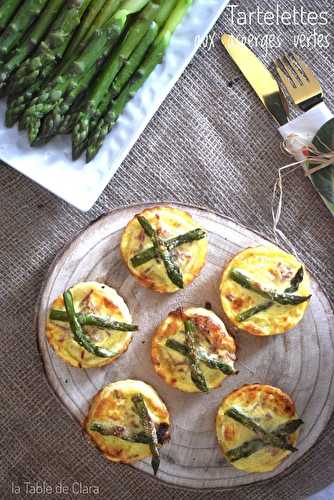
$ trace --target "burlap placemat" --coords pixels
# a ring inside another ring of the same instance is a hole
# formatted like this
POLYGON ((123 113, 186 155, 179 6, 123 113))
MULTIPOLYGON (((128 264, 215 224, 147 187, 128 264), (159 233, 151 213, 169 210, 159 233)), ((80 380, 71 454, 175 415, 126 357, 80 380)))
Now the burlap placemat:
MULTIPOLYGON (((214 48, 210 43, 201 49, 93 209, 85 215, 67 205, 7 167, 0 167, 0 202, 1 238, 0 247, 1 413, 0 451, 1 455, 1 498, 26 498, 39 484, 44 490, 35 498, 95 498, 93 490, 85 494, 85 486, 98 486, 101 498, 120 499, 203 499, 222 498, 282 499, 301 498, 328 485, 334 478, 334 419, 316 446, 285 474, 270 481, 230 491, 194 491, 173 488, 125 466, 110 465, 83 438, 76 425, 63 410, 46 381, 32 325, 35 305, 43 278, 56 253, 84 227, 106 211, 115 207, 140 201, 173 199, 209 207, 245 225, 270 235, 270 202, 277 169, 287 161, 280 151, 280 139, 273 123, 219 44, 219 34, 226 31, 257 35, 279 34, 284 49, 291 48, 294 33, 312 34, 314 27, 301 25, 293 27, 249 25, 244 27, 231 26, 231 15, 227 10, 213 30, 214 48), (50 484, 54 489, 59 482, 68 487, 70 493, 48 495, 45 487, 50 484)), ((329 295, 333 294, 334 272, 333 254, 334 242, 334 227, 332 218, 308 180, 296 171, 286 181, 285 206, 282 219, 282 227, 329 295)), ((314 48, 302 51, 322 80, 327 102, 334 108, 334 91, 332 83, 334 55, 332 44, 330 49, 314 48)), ((332 12, 332 0, 300 0, 292 3, 298 9, 332 12)), ((274 9, 277 2, 246 0, 238 10, 251 11, 259 4, 262 9, 274 9)), ((318 31, 333 34, 333 19, 325 26, 316 27, 318 31)), ((282 49, 271 49, 266 59, 268 64, 282 49)), ((278 6, 292 10, 291 1, 281 0, 278 6)))

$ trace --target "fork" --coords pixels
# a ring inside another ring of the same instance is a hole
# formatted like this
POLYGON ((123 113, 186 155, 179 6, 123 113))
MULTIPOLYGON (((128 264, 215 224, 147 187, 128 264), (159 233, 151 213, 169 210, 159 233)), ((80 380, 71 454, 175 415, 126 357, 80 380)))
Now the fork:
POLYGON ((323 91, 319 81, 312 70, 310 68, 297 54, 286 54, 276 60, 276 70, 286 89, 293 101, 295 105, 299 106, 303 111, 307 111, 323 101, 323 91))

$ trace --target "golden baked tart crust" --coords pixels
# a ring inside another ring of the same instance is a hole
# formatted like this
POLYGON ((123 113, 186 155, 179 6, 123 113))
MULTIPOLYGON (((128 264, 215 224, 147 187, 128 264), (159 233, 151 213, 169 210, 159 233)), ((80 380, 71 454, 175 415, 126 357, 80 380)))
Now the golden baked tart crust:
MULTIPOLYGON (((116 353, 113 358, 99 357, 89 352, 80 346, 78 342, 74 340, 72 331, 68 322, 56 321, 49 318, 46 327, 46 335, 50 344, 57 354, 67 363, 74 367, 84 368, 101 367, 115 361, 122 353, 126 351, 132 339, 132 333, 128 332, 99 328, 92 326, 84 326, 84 332, 92 341, 96 345, 116 353)), ((91 313, 115 321, 125 322, 131 325, 132 319, 129 310, 122 297, 119 296, 115 290, 106 285, 95 282, 85 282, 78 284, 71 288, 74 306, 76 313, 91 313)), ((52 304, 51 309, 65 311, 63 296, 61 294, 52 304)))
POLYGON ((302 267, 303 279, 294 293, 299 296, 306 297, 310 295, 310 282, 309 277, 303 266, 294 256, 287 253, 277 247, 269 245, 249 248, 237 254, 226 266, 223 273, 220 286, 221 301, 225 320, 236 329, 258 336, 267 336, 285 333, 296 326, 302 318, 309 304, 309 299, 296 305, 284 305, 275 302, 267 309, 260 311, 243 321, 239 321, 239 315, 255 307, 268 303, 268 299, 249 289, 242 286, 231 278, 231 271, 236 270, 240 271, 264 286, 277 291, 281 293, 288 289, 294 276, 302 267))
MULTIPOLYGON (((219 408, 216 419, 216 431, 218 442, 226 458, 235 468, 248 472, 268 472, 273 470, 286 458, 290 455, 291 451, 268 445, 261 445, 261 436, 231 416, 235 411, 251 419, 267 433, 272 433, 292 422, 298 429, 302 422, 297 416, 293 400, 285 393, 281 389, 267 385, 252 384, 245 385, 234 391, 224 398, 219 408), (255 443, 255 452, 251 453, 243 458, 236 459, 245 454, 245 450, 252 447, 255 443)), ((298 436, 298 430, 287 435, 286 442, 290 447, 295 447, 298 436)))
MULTIPOLYGON (((171 340, 183 345, 185 344, 185 336, 184 319, 187 318, 192 320, 196 328, 196 340, 199 347, 209 354, 215 356, 228 365, 232 373, 234 372, 234 366, 236 347, 234 339, 227 331, 222 320, 211 311, 203 308, 190 308, 183 310, 172 311, 156 330, 152 340, 152 349, 151 354, 154 367, 157 374, 163 378, 167 384, 185 392, 201 392, 192 380, 189 362, 185 356, 167 345, 171 340)), ((199 365, 209 390, 217 388, 227 375, 217 368, 212 368, 200 360, 199 365)))
MULTIPOLYGON (((161 259, 152 258, 151 260, 135 267, 131 260, 135 256, 152 247, 152 239, 145 233, 143 228, 136 218, 139 216, 144 217, 158 233, 159 237, 166 241, 194 230, 201 228, 188 213, 176 208, 164 206, 159 206, 147 209, 134 217, 128 224, 123 234, 121 242, 121 254, 129 270, 138 280, 141 285, 161 293, 169 293, 178 291, 180 288, 173 283, 167 274, 165 266, 161 259)), ((202 239, 183 244, 175 248, 171 251, 173 258, 177 264, 182 274, 184 286, 189 285, 201 271, 205 263, 207 251, 207 236, 202 239)))
POLYGON ((103 388, 93 399, 86 419, 84 424, 84 428, 92 441, 108 460, 116 462, 132 463, 143 459, 152 455, 148 444, 127 441, 115 436, 106 436, 91 430, 92 423, 97 423, 117 426, 121 428, 125 428, 127 433, 131 435, 142 433, 144 429, 138 416, 134 410, 132 398, 138 394, 142 395, 150 417, 154 423, 157 430, 157 435, 161 434, 160 429, 164 430, 164 436, 159 435, 163 441, 169 440, 169 435, 170 419, 168 411, 165 405, 155 390, 147 384, 138 380, 126 380, 112 383, 103 388))

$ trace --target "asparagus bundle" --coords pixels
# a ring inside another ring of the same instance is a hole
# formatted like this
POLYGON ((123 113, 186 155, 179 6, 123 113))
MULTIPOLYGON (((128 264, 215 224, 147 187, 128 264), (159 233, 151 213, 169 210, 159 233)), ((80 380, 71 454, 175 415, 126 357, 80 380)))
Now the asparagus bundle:
POLYGON ((112 83, 122 67, 128 63, 129 59, 139 44, 151 27, 155 29, 153 22, 158 20, 157 26, 165 21, 175 4, 175 0, 153 0, 148 3, 146 7, 138 17, 137 21, 131 26, 119 48, 110 57, 90 91, 81 108, 77 113, 77 120, 72 134, 73 154, 73 159, 79 158, 85 147, 87 138, 91 129, 91 125, 98 114, 98 110, 112 83))
POLYGON ((39 45, 37 50, 32 57, 27 59, 15 74, 8 86, 8 92, 10 96, 6 114, 6 124, 9 128, 14 125, 33 98, 43 87, 43 82, 53 71, 64 54, 72 35, 79 23, 91 0, 70 0, 65 7, 63 7, 53 24, 49 33, 43 42, 39 45))
POLYGON ((164 55, 170 43, 173 33, 185 15, 193 0, 179 0, 171 14, 142 63, 119 95, 116 100, 111 102, 111 106, 106 114, 99 122, 88 142, 86 161, 89 162, 94 158, 100 149, 106 136, 114 126, 129 100, 136 94, 151 74, 157 65, 161 63, 164 55))
MULTIPOLYGON (((123 87, 138 67, 146 52, 158 33, 158 28, 156 23, 152 22, 146 34, 138 46, 133 54, 120 72, 119 76, 116 77, 115 82, 104 97, 98 108, 95 116, 91 124, 91 131, 93 132, 97 126, 100 118, 106 113, 109 108, 112 97, 114 95, 112 89, 116 88, 116 82, 120 82, 121 88, 123 87)), ((58 131, 61 133, 71 133, 77 120, 77 110, 74 105, 73 107, 64 119, 59 113, 58 115, 60 123, 58 131)), ((49 133, 50 128, 47 124, 47 133, 49 133)), ((52 115, 56 114, 56 110, 52 114, 52 115)))
POLYGON ((97 21, 96 19, 101 10, 104 6, 106 4, 106 0, 97 0, 92 2, 89 6, 87 10, 84 18, 80 24, 76 33, 66 50, 65 56, 69 57, 75 54, 78 49, 85 39, 88 39, 91 33, 92 26, 96 25, 97 21))
POLYGON ((35 48, 44 36, 53 21, 58 13, 64 2, 64 0, 50 0, 44 11, 42 17, 41 15, 26 36, 20 46, 9 60, 0 67, 0 89, 5 86, 11 74, 26 58, 29 54, 33 52, 35 48))
MULTIPOLYGON (((123 42, 117 50, 116 48, 116 54, 112 53, 109 59, 110 63, 106 65, 100 76, 97 77, 96 81, 92 86, 89 92, 91 104, 89 105, 89 98, 84 99, 81 109, 90 106, 91 113, 79 113, 79 116, 84 115, 84 123, 87 129, 93 121, 93 116, 94 108, 96 109, 103 99, 105 93, 102 81, 108 79, 107 71, 110 65, 112 70, 118 72, 118 66, 124 64, 127 58, 127 54, 134 49, 138 41, 138 31, 140 36, 145 34, 145 28, 142 27, 143 22, 148 22, 150 17, 154 17, 155 12, 159 6, 153 2, 149 2, 142 14, 139 14, 139 18, 129 30, 123 42), (89 115, 90 121, 85 117, 89 115), (88 104, 85 103, 88 99, 88 104)), ((75 86, 67 95, 65 99, 57 104, 53 111, 45 118, 41 132, 42 140, 51 136, 55 133, 60 125, 63 121, 65 115, 80 93, 82 88, 86 86, 86 81, 75 86)), ((92 78, 95 73, 95 68, 93 67, 86 74, 90 74, 92 78)), ((88 131, 85 136, 80 142, 83 142, 88 134, 88 131)), ((72 119, 76 122, 76 114, 72 119)), ((102 10, 100 17, 105 15, 102 10)), ((81 156, 73 154, 74 157, 81 156)), ((79 140, 75 145, 79 145, 79 140)), ((110 86, 107 83, 107 88, 110 86)))
POLYGON ((15 76, 15 80, 11 93, 14 94, 26 88, 40 76, 40 72, 47 66, 58 62, 62 57, 65 51, 73 33, 79 24, 81 19, 92 0, 71 0, 67 2, 66 8, 62 10, 52 26, 51 30, 47 37, 39 46, 37 52, 20 67, 15 76))
POLYGON ((12 19, 5 30, 0 37, 0 57, 2 61, 6 59, 11 50, 17 45, 21 38, 29 27, 37 18, 46 4, 48 0, 26 0, 12 19))
MULTIPOLYGON (((13 126, 18 120, 20 129, 27 129, 31 145, 43 144, 59 133, 72 133, 73 159, 77 158, 87 147, 87 161, 91 160, 98 152, 103 142, 127 104, 162 60, 174 31, 183 18, 193 0, 30 0, 18 1, 0 0, 0 95, 7 95, 6 126, 13 126)), ((177 242, 167 242, 164 249, 153 241, 153 247, 136 259, 136 266, 158 256, 162 256, 168 273, 182 286, 182 277, 170 254, 170 250, 184 243, 180 237, 177 242)), ((193 241, 202 237, 200 231, 186 236, 184 242, 193 241)))
POLYGON ((20 6, 21 0, 2 0, 0 4, 0 32, 2 32, 7 26, 12 17, 19 6, 20 6))
MULTIPOLYGON (((99 60, 105 56, 105 51, 109 52, 117 42, 124 30, 129 17, 133 14, 141 10, 148 2, 148 0, 125 0, 113 16, 100 28, 96 30, 89 40, 86 46, 77 57, 75 55, 67 61, 60 72, 54 80, 47 84, 38 96, 33 99, 24 116, 25 124, 28 129, 28 135, 30 143, 33 144, 37 137, 40 129, 42 118, 48 114, 64 97, 66 93, 70 88, 73 77, 77 74, 76 78, 83 75, 97 64, 99 60)), ((82 88, 82 84, 79 83, 77 87, 82 88)))

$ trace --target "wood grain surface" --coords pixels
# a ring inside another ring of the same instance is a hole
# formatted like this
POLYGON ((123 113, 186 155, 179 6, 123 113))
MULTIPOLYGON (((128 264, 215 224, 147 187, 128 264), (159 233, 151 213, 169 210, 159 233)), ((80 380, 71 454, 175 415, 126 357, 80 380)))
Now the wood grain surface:
MULTIPOLYGON (((216 313, 220 315, 219 283, 224 264, 236 253, 244 248, 269 242, 259 235, 216 214, 200 208, 176 205, 189 212, 209 234, 209 250, 207 263, 202 273, 191 286, 175 294, 161 295, 140 287, 122 262, 119 250, 120 237, 127 222, 138 212, 151 205, 144 204, 113 211, 95 222, 83 232, 58 255, 49 271, 40 296, 37 321, 39 345, 49 383, 66 409, 78 422, 82 422, 87 412, 90 401, 97 391, 109 382, 130 378, 145 380, 156 389, 169 408, 172 419, 172 441, 163 448, 159 479, 180 486, 198 488, 234 487, 269 478, 281 473, 300 458, 313 445, 326 426, 334 407, 334 349, 333 345, 334 325, 333 313, 328 300, 316 282, 312 280, 312 300, 304 319, 295 329, 286 334, 268 338, 260 338, 245 334, 237 335, 239 374, 224 381, 221 387, 208 394, 184 394, 166 385, 155 373, 150 360, 150 344, 154 329, 169 311, 180 306, 203 306, 209 302, 216 313), (299 451, 290 456, 278 469, 268 474, 249 474, 236 470, 225 461, 217 445, 214 422, 217 409, 223 397, 242 384, 255 382, 271 384, 280 388, 291 395, 295 401, 298 413, 305 421, 298 444, 299 451), (79 282, 90 280, 101 281, 115 288, 123 297, 129 306, 134 322, 140 326, 127 353, 109 367, 86 370, 72 368, 59 359, 48 345, 45 335, 45 328, 49 306, 53 300, 67 288, 79 282)), ((151 474, 150 460, 135 464, 136 468, 151 474)))

